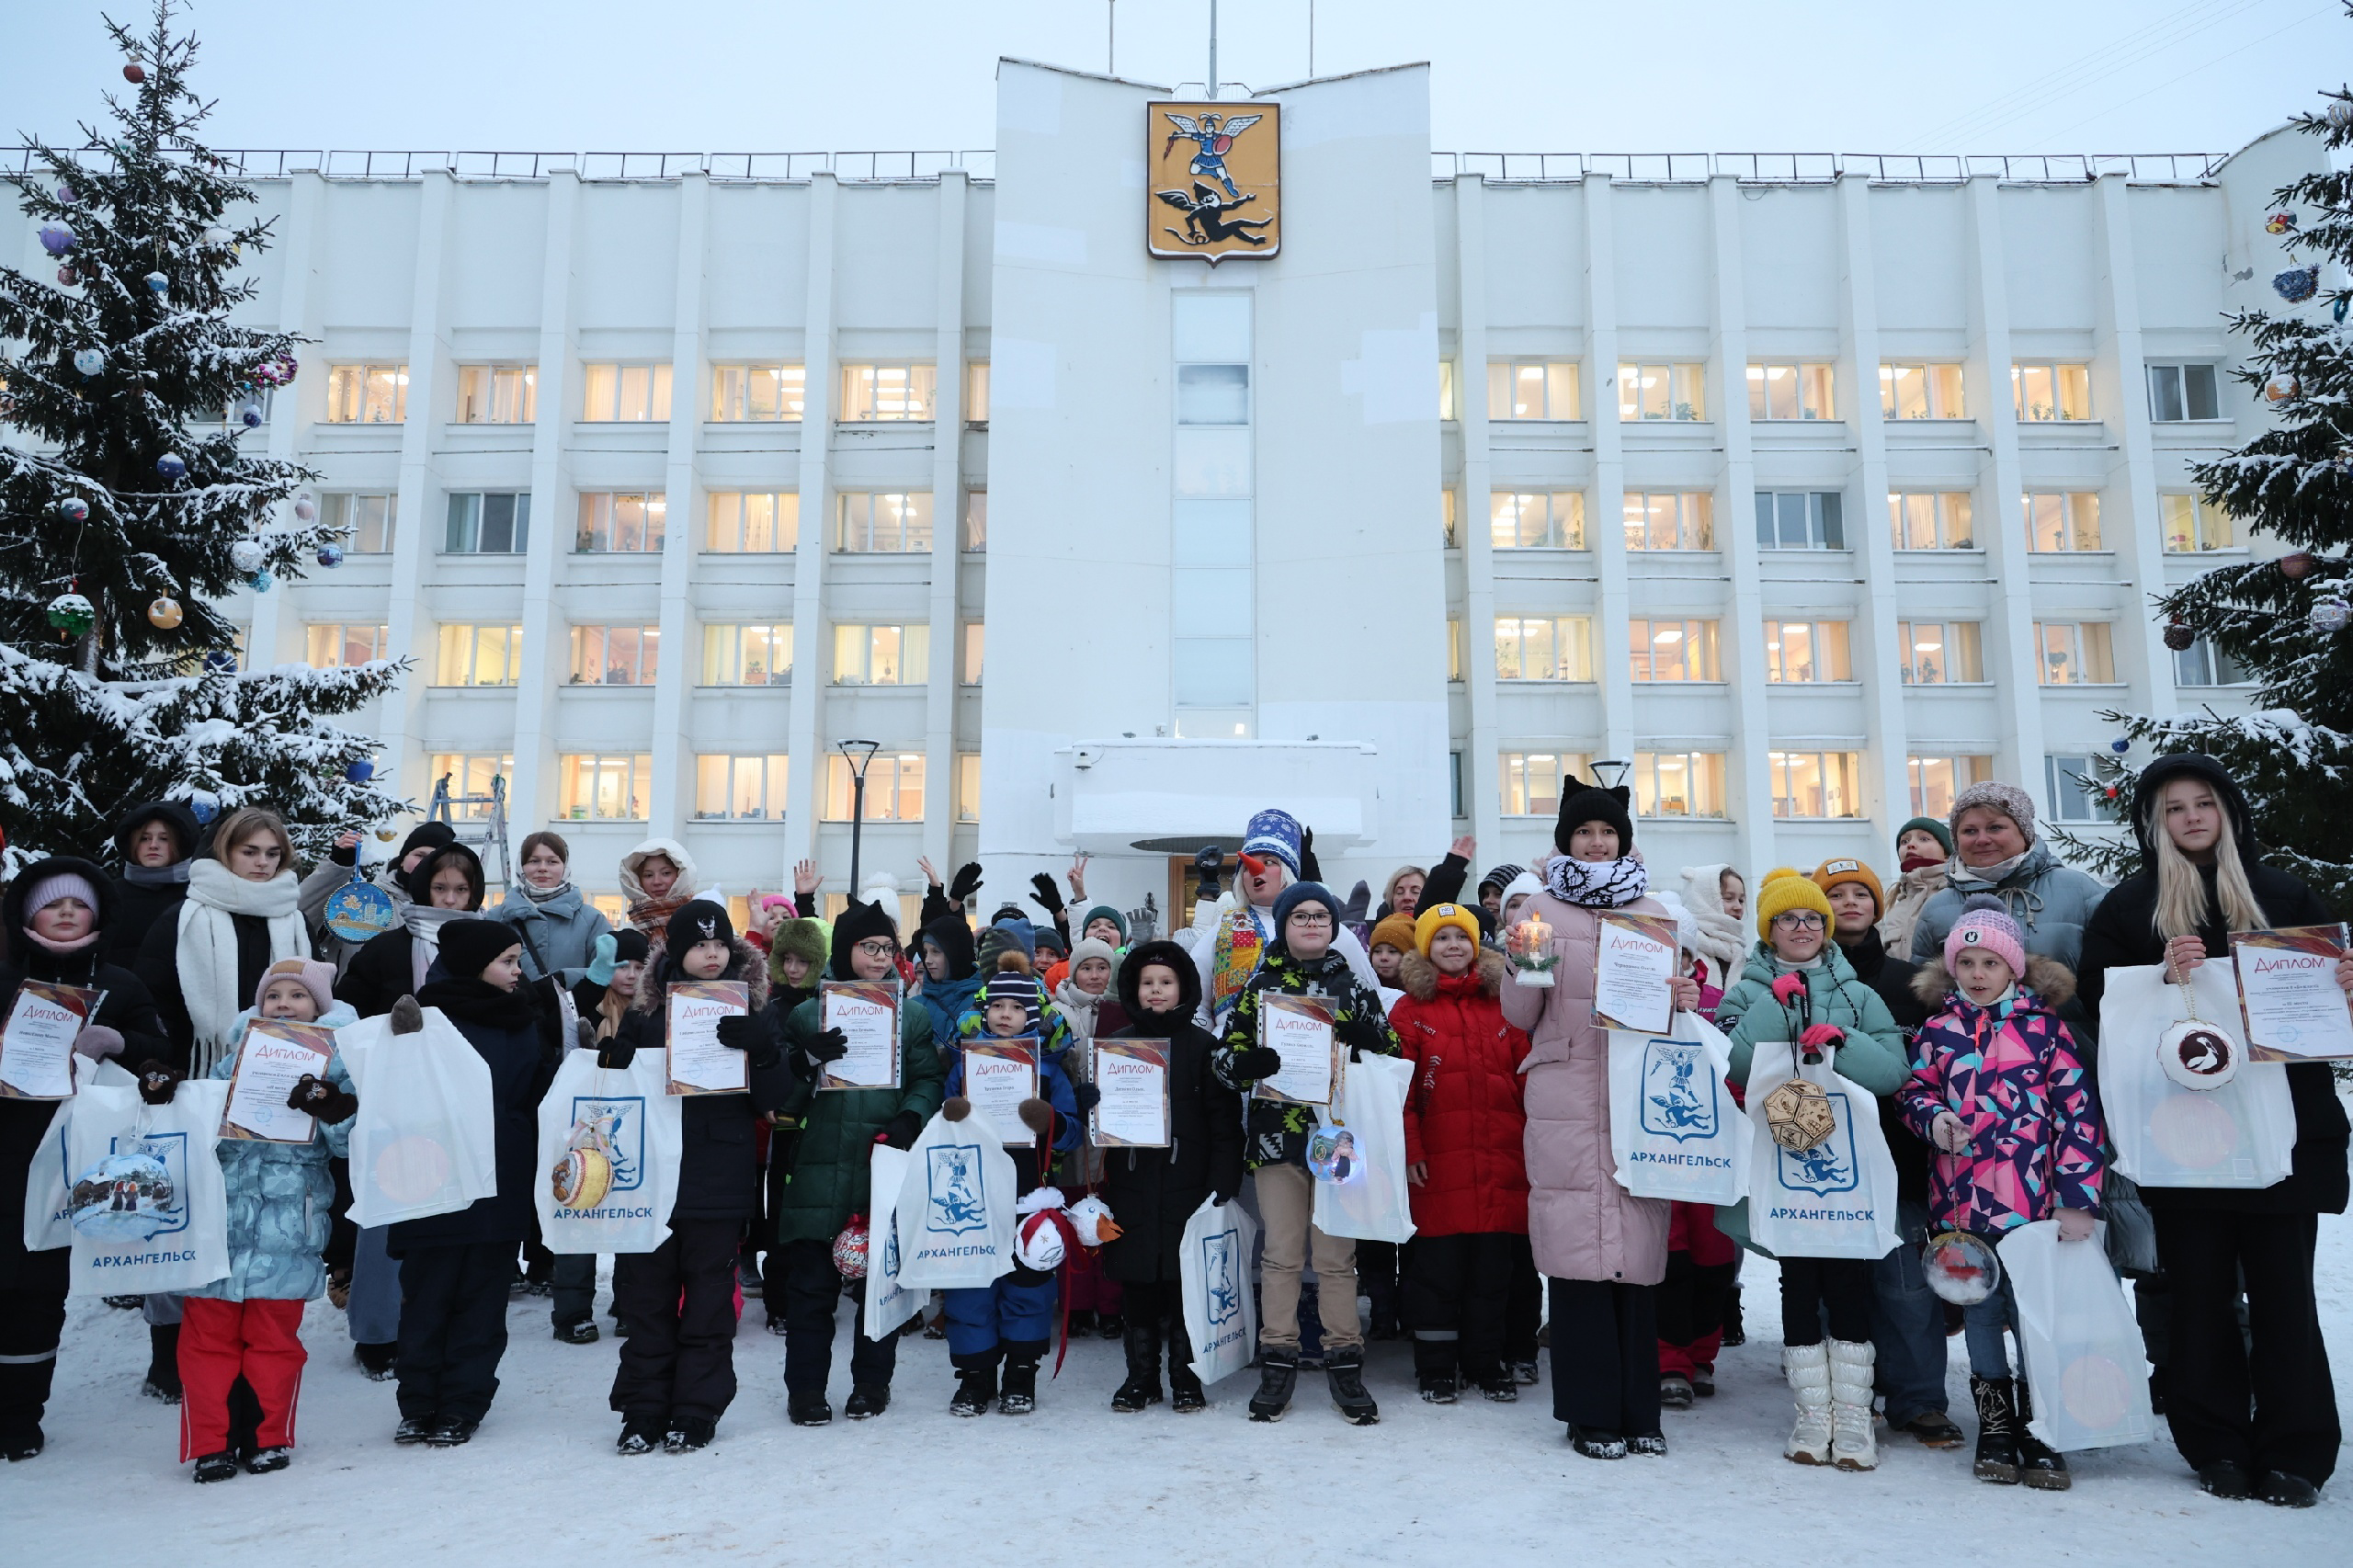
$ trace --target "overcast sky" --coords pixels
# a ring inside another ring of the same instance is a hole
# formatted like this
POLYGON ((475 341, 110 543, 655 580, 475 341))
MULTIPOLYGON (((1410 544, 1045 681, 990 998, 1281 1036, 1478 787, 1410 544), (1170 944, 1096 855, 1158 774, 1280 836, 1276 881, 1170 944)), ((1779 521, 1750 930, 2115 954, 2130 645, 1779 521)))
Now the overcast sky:
MULTIPOLYGON (((1450 152, 2223 152, 2240 146, 2353 74, 2353 28, 2338 0, 1995 0, 1931 6, 1895 0, 1688 0, 1645 6, 1574 0, 1314 0, 1317 74, 1421 60, 1433 62, 1434 146, 1450 152)), ((1106 67, 1107 0, 405 0, 394 6, 292 0, 202 0, 192 20, 206 47, 197 85, 220 102, 208 139, 222 147, 564 151, 813 151, 987 147, 993 142, 995 60, 1004 54, 1098 71, 1106 67)), ((68 139, 123 82, 97 14, 141 15, 144 0, 9 0, 0 28, 0 130, 68 139)), ((1134 79, 1169 84, 1205 76, 1210 0, 1117 0, 1118 71, 1134 79)), ((1221 76, 1264 86, 1308 75, 1310 0, 1223 0, 1221 76)))

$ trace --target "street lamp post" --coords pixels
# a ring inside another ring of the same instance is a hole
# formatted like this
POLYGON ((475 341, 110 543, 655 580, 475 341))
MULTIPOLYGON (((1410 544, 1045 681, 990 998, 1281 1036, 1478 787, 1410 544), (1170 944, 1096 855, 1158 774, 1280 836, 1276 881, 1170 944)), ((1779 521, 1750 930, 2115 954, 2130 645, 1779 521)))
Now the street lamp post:
POLYGON ((860 892, 859 877, 864 792, 867 772, 873 757, 879 750, 880 743, 874 740, 848 739, 836 742, 836 747, 850 767, 853 790, 852 836, 849 896, 854 903, 860 892))

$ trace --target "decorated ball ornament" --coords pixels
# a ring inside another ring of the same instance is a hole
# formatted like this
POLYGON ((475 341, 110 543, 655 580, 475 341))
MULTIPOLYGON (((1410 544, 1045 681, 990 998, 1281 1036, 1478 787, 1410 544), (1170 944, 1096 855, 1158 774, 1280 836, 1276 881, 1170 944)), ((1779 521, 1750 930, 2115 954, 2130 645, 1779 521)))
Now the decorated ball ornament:
POLYGON ((2193 629, 2180 622, 2172 622, 2165 627, 2163 633, 2163 641, 2168 649, 2177 653, 2188 651, 2196 642, 2196 634, 2193 629))
POLYGON ((77 269, 70 264, 59 267, 56 272, 57 280, 62 286, 71 287, 78 285, 80 278, 77 269))
POLYGON ((70 637, 79 637, 87 633, 95 624, 96 608, 89 599, 78 592, 69 591, 51 600, 46 610, 49 625, 70 637))
POLYGON ((2325 121, 2332 129, 2338 131, 2353 131, 2353 102, 2341 98, 2331 104, 2325 116, 2325 121))
POLYGON ((1124 1233, 1101 1197, 1090 1195, 1069 1208, 1066 1212, 1080 1244, 1090 1248, 1099 1247, 1120 1237, 1124 1233))
POLYGON ((239 665, 234 652, 228 650, 212 650, 203 656, 202 666, 205 673, 216 675, 234 675, 239 665))
POLYGON ((247 581, 247 586, 256 594, 267 594, 275 584, 274 575, 267 570, 255 573, 247 581))
POLYGON ((327 568, 340 567, 345 558, 343 549, 335 542, 328 541, 321 543, 316 551, 315 558, 319 565, 327 568))
POLYGON ((2301 382, 2293 376, 2283 379, 2275 379, 2267 382, 2263 390, 2263 395, 2268 402, 2277 403, 2299 396, 2301 392, 2301 382))
POLYGON ((372 761, 363 758, 349 764, 346 770, 346 778, 350 783, 365 785, 374 777, 375 768, 372 761))
POLYGON ((563 1209, 576 1212, 593 1210, 601 1204, 612 1187, 613 1165, 607 1154, 595 1147, 579 1147, 569 1150, 556 1162, 551 1173, 551 1189, 557 1203, 563 1209))
POLYGON ((86 520, 89 514, 88 503, 81 498, 69 496, 61 501, 57 506, 58 515, 65 521, 77 524, 86 520))
POLYGON ((142 64, 136 61, 131 61, 123 65, 121 73, 124 80, 134 85, 143 84, 146 79, 146 71, 142 64))
POLYGON ((182 1219, 176 1203, 177 1197, 164 1162, 149 1153, 136 1151, 110 1153, 75 1177, 67 1199, 70 1221, 75 1233, 102 1244, 146 1242, 182 1219))
POLYGON ((2271 214, 2265 223, 2266 233, 2274 235, 2280 235, 2296 232, 2299 219, 2292 212, 2281 211, 2271 214))
POLYGON ((1016 1225, 1015 1257, 1022 1266, 1044 1274, 1058 1269, 1075 1246, 1075 1234, 1066 1215, 1059 1207, 1038 1210, 1022 1217, 1016 1225))
POLYGON ((39 241, 48 255, 53 257, 63 257, 78 244, 78 236, 73 229, 63 224, 46 224, 36 233, 39 241))
POLYGON ((55 187, 54 193, 57 200, 64 204, 74 204, 77 199, 76 194, 71 186, 61 184, 55 187))
POLYGON ((170 631, 178 628, 184 621, 184 611, 179 603, 171 597, 157 597, 147 608, 146 617, 150 623, 158 630, 170 631))
POLYGON ((262 406, 258 400, 247 397, 238 403, 236 411, 239 421, 247 429, 258 428, 264 423, 264 414, 262 406))
POLYGON ((293 356, 287 355, 265 362, 256 367, 253 372, 254 379, 259 385, 275 387, 290 384, 298 372, 299 363, 293 356))
POLYGON ((187 801, 188 808, 201 824, 209 825, 220 814, 221 803, 218 795, 209 790, 198 790, 192 791, 187 801))
POLYGON ((230 548, 230 562, 233 568, 241 574, 250 575, 260 570, 266 558, 264 548, 259 541, 248 539, 234 541, 230 548))
POLYGON ((143 280, 151 292, 160 297, 167 293, 169 287, 169 278, 159 270, 146 274, 143 280))
POLYGON ((2174 1024, 2159 1039, 2159 1062, 2167 1078, 2188 1089, 2208 1091, 2222 1087, 2235 1076, 2244 1056, 2237 1042, 2229 1033, 2204 1020, 2191 1018, 2174 1024))
POLYGON ((832 1244, 832 1259, 836 1269, 846 1279, 862 1279, 868 1275, 870 1241, 868 1221, 863 1214, 853 1214, 832 1244))
POLYGON ((1825 1090, 1819 1084, 1808 1079, 1791 1078, 1767 1096, 1764 1107, 1768 1132, 1778 1145, 1795 1153, 1813 1149, 1828 1139, 1836 1128, 1835 1112, 1825 1090))
POLYGON ((299 496, 295 499, 292 508, 294 516, 301 521, 309 522, 316 518, 317 511, 315 501, 307 494, 299 496))
POLYGON ((2310 551, 2296 551, 2280 558, 2277 564, 2282 575, 2291 580, 2300 580, 2312 574, 2318 565, 2318 559, 2310 551))
POLYGON ((2340 324, 2346 321, 2349 306, 2353 306, 2353 293, 2339 293, 2334 301, 2331 307, 2331 312, 2334 321, 2340 324))
POLYGON ((2353 608, 2349 608, 2343 601, 2331 599, 2316 602, 2310 612, 2309 622, 2314 630, 2326 633, 2334 633, 2344 630, 2348 623, 2353 623, 2353 608))
POLYGON ((106 363, 106 356, 103 350, 96 347, 85 347, 75 351, 72 358, 72 362, 76 371, 86 377, 94 377, 104 369, 106 363))
POLYGON ((176 482, 185 477, 188 471, 186 460, 176 452, 168 452, 158 458, 155 465, 156 472, 166 481, 176 482))
POLYGON ((2275 291, 2289 303, 2300 303, 2311 300, 2317 291, 2320 268, 2316 266, 2284 271, 2275 276, 2271 282, 2275 291))
POLYGON ((1943 1301, 1964 1307, 1986 1301, 2000 1286, 2002 1271, 1995 1250, 1985 1238, 1964 1231, 1946 1231, 1929 1237, 1923 1255, 1924 1274, 1931 1290, 1943 1301))
POLYGON ((2117 736, 2109 744, 2110 751, 2118 755, 2122 755, 2130 751, 2132 742, 2129 736, 2117 736))

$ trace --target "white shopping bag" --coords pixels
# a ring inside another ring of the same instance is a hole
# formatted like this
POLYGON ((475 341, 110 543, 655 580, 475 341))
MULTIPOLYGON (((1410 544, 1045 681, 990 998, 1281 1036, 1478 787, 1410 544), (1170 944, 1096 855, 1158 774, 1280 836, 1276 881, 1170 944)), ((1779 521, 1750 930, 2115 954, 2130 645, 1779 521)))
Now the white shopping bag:
POLYGON ((1730 1042, 1707 1020, 1687 1012, 1677 1014, 1666 1036, 1612 1030, 1609 1048, 1609 1115, 1615 1180, 1631 1196, 1725 1206, 1747 1195, 1753 1130, 1727 1088, 1730 1042))
MULTIPOLYGON (((2165 982, 2164 965, 2110 968, 2100 1008, 2098 1092, 2102 1116, 2116 1152, 2115 1166, 2143 1187, 2262 1188, 2290 1175, 2297 1127, 2284 1064, 2245 1061, 2231 1082, 2209 1091, 2186 1088, 2165 1074, 2157 1046, 2164 1030, 2188 1016, 2178 988, 2165 982)), ((2234 1029, 2240 1010, 2231 965, 2209 960, 2190 971, 2199 1015, 2234 1029)))
POLYGON ((1404 1106, 1414 1077, 1414 1063, 1402 1056, 1369 1054, 1348 1062, 1324 1127, 1347 1131, 1353 1141, 1354 1178, 1344 1182, 1320 1178, 1313 1181, 1313 1223, 1328 1236, 1403 1244, 1415 1233, 1405 1174, 1404 1106))
POLYGON ((912 1147, 895 1206, 894 1223, 900 1248, 898 1283, 911 1290, 983 1287, 1013 1269, 1017 1176, 1013 1161, 997 1139, 995 1128, 974 1115, 952 1123, 941 1113, 934 1116, 912 1147))
POLYGON ((680 1098, 666 1093, 662 1052, 639 1050, 628 1069, 600 1069, 593 1049, 569 1051, 538 1111, 538 1173, 533 1191, 543 1241, 553 1254, 650 1254, 666 1239, 676 1197, 682 1141, 680 1098))
MULTIPOLYGON (((70 1184, 75 1172, 68 1169, 64 1140, 72 1101, 59 1103, 28 1165, 23 1221, 23 1244, 28 1253, 69 1247, 74 1238, 69 1215, 70 1184)), ((73 1064, 76 1092, 94 1084, 134 1088, 137 1079, 112 1061, 94 1062, 76 1053, 73 1064)))
POLYGON ((863 1282, 864 1332, 869 1339, 881 1339, 920 1310, 926 1294, 901 1284, 902 1252, 896 1224, 898 1199, 910 1161, 910 1153, 881 1143, 873 1144, 870 1154, 868 1272, 863 1282))
POLYGON ((2016 1227, 2001 1237, 1997 1250, 2014 1292, 2018 1312, 2017 1333, 2031 1398, 2030 1434, 2052 1448, 2063 1452, 2147 1442, 2155 1436, 2141 1333, 2122 1286, 2106 1256, 2099 1226, 2092 1239, 2063 1244, 2055 1219, 2016 1227))
POLYGON ((422 1032, 394 1036, 388 1016, 364 1019, 337 1030, 335 1045, 354 1080, 359 1106, 349 1138, 350 1218, 355 1226, 369 1228, 459 1211, 496 1192, 494 1108, 490 1069, 461 1033, 438 1008, 425 1008, 422 1032))
POLYGON ((1746 1112, 1755 1138, 1749 1173, 1749 1233, 1753 1243, 1778 1256, 1871 1260, 1881 1259, 1899 1244, 1897 1175, 1879 1121, 1875 1096, 1836 1073, 1827 1051, 1817 1064, 1799 1062, 1786 1040, 1756 1045, 1746 1091, 1746 1112), (1836 1123, 1828 1138, 1810 1150, 1790 1151, 1774 1142, 1763 1108, 1769 1094, 1796 1074, 1820 1085, 1829 1096, 1836 1123))
POLYGON ((215 1147, 230 1086, 227 1080, 184 1080, 168 1106, 146 1107, 135 1086, 92 1084, 70 1100, 63 1137, 64 1166, 73 1181, 111 1154, 142 1153, 161 1162, 173 1192, 162 1206, 163 1226, 145 1240, 107 1241, 73 1230, 70 1295, 102 1296, 178 1292, 199 1289, 228 1275, 225 1184, 215 1147))
POLYGON ((1256 1357, 1256 1305, 1249 1277, 1257 1226, 1239 1201, 1219 1205, 1213 1198, 1205 1199, 1187 1222, 1179 1246, 1183 1321, 1193 1349, 1192 1369, 1205 1385, 1246 1369, 1256 1357))

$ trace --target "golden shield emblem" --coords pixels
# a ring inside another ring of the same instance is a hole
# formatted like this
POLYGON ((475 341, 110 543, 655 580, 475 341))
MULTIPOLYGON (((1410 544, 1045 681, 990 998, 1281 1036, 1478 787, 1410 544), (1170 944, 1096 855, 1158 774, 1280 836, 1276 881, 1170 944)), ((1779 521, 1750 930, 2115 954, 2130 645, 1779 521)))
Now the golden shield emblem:
POLYGON ((1200 257, 1212 265, 1231 256, 1272 256, 1280 247, 1279 104, 1249 100, 1154 101, 1147 106, 1147 166, 1146 236, 1149 254, 1163 257, 1200 257))

